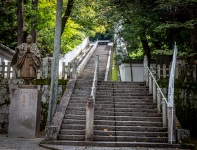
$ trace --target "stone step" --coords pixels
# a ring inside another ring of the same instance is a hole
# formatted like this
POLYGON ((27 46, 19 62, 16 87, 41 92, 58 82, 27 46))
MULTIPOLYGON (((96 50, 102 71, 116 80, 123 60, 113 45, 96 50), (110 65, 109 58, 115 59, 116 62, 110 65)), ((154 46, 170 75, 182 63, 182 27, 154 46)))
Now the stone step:
POLYGON ((153 104, 153 100, 152 99, 148 99, 147 97, 147 99, 139 98, 133 99, 135 98, 129 99, 130 98, 126 99, 112 98, 100 98, 96 97, 96 99, 95 103, 105 102, 108 103, 137 103, 135 104, 140 103, 148 103, 153 104))
MULTIPOLYGON (((113 95, 113 99, 121 100, 122 98, 122 100, 127 99, 150 99, 151 98, 152 100, 152 95, 137 95, 123 96, 113 95)), ((111 95, 104 95, 106 96, 100 95, 96 95, 97 100, 99 98, 112 98, 111 95)))
POLYGON ((65 113, 65 115, 70 114, 72 114, 75 115, 73 114, 78 115, 85 115, 86 113, 86 111, 84 111, 72 110, 73 109, 69 110, 67 109, 65 113))
POLYGON ((83 135, 65 135, 59 134, 58 137, 59 140, 74 140, 85 141, 85 136, 83 135))
POLYGON ((97 141, 115 141, 126 142, 124 141, 131 142, 162 142, 167 143, 167 137, 155 137, 157 138, 153 137, 155 138, 151 137, 147 137, 131 136, 94 136, 94 140, 97 141))
POLYGON ((76 130, 64 129, 60 129, 60 134, 63 135, 84 135, 85 137, 85 130, 76 130))
MULTIPOLYGON (((151 102, 153 101, 152 100, 146 101, 140 101, 136 100, 124 102, 125 101, 114 102, 113 100, 109 100, 105 99, 107 100, 100 100, 102 99, 98 100, 94 103, 99 104, 107 104, 122 105, 127 105, 125 104, 130 105, 142 105, 140 106, 149 105, 155 105, 156 107, 156 104, 151 102)), ((71 103, 75 103, 79 102, 79 103, 84 101, 80 101, 74 100, 69 102, 71 103)))
MULTIPOLYGON (((108 120, 123 121, 156 121, 160 122, 162 121, 162 117, 140 117, 132 116, 134 117, 130 116, 111 116, 113 115, 108 116, 104 115, 106 116, 98 115, 95 113, 94 119, 97 120, 108 120)), ((68 119, 75 119, 82 120, 86 120, 86 116, 84 115, 68 114, 63 118, 68 119)))
MULTIPOLYGON (((125 112, 127 113, 123 112, 117 112, 106 110, 101 111, 99 110, 95 110, 95 114, 100 115, 105 115, 105 116, 109 115, 114 116, 112 115, 119 116, 128 116, 143 117, 160 117, 161 115, 157 113, 153 112, 134 112, 136 111, 132 112, 125 112)), ((85 114, 85 109, 84 112, 85 114)), ((75 113, 77 113, 76 111, 75 113)))
POLYGON ((160 142, 122 142, 100 141, 90 141, 92 142, 81 141, 73 140, 75 141, 69 140, 58 140, 54 141, 45 141, 40 144, 50 144, 61 145, 65 145, 86 146, 91 146, 108 147, 133 147, 137 148, 136 147, 140 149, 141 146, 144 150, 144 147, 151 148, 166 148, 166 150, 168 150, 170 147, 170 150, 178 150, 176 149, 182 150, 180 145, 178 144, 158 143, 160 142))
MULTIPOLYGON (((128 131, 108 131, 98 130, 94 130, 94 134, 95 136, 99 135, 106 136, 131 136, 146 137, 167 137, 168 135, 168 133, 166 132, 144 132, 128 131)), ((78 131, 77 134, 79 134, 78 131)), ((80 133, 82 133, 81 131, 80 133)))
POLYGON ((167 130, 167 128, 159 127, 153 127, 147 126, 149 127, 143 126, 117 126, 101 125, 95 125, 94 128, 94 130, 98 130, 109 131, 116 131, 114 130, 119 131, 129 131, 144 132, 166 132, 167 130))
POLYGON ((124 113, 131 112, 150 112, 155 113, 153 112, 157 113, 157 109, 152 109, 144 108, 138 109, 140 108, 111 108, 99 107, 95 107, 96 112, 98 110, 102 111, 105 110, 119 112, 126 112, 124 113))
POLYGON ((65 129, 76 130, 85 130, 86 129, 85 124, 62 124, 61 128, 62 127, 61 129, 65 129))

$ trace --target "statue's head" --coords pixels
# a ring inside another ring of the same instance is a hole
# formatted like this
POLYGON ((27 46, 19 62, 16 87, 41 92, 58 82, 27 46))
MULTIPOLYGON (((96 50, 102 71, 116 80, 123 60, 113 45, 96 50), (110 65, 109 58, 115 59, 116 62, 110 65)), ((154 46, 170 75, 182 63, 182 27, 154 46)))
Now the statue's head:
POLYGON ((32 41, 32 36, 29 34, 26 39, 27 43, 31 43, 32 41))

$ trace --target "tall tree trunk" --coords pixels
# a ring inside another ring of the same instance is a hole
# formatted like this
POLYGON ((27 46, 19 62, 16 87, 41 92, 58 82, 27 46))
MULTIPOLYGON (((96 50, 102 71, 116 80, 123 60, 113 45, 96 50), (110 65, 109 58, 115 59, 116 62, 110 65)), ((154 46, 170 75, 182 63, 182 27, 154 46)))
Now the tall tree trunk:
POLYGON ((18 0, 18 8, 17 13, 18 25, 17 29, 18 27, 17 32, 17 45, 20 45, 23 41, 23 5, 24 1, 22 0, 18 0))
MULTIPOLYGON (((190 30, 190 41, 191 53, 194 54, 192 53, 197 53, 197 24, 194 24, 193 28, 190 30)), ((196 20, 197 16, 197 11, 196 13, 197 5, 197 4, 195 5, 196 4, 192 5, 189 7, 190 20, 196 20)), ((190 62, 191 63, 193 63, 196 59, 197 61, 197 54, 195 54, 191 57, 190 62)))
POLYGON ((53 59, 52 63, 51 80, 50 93, 49 108, 47 122, 47 124, 51 124, 51 122, 56 110, 56 104, 58 92, 58 80, 59 62, 59 58, 61 42, 61 36, 62 14, 62 10, 63 0, 57 0, 56 13, 56 24, 55 28, 54 45, 53 59))
POLYGON ((68 0, 67 7, 65 12, 62 18, 62 26, 61 35, 62 35, 67 21, 70 15, 74 4, 74 0, 68 0))
MULTIPOLYGON (((36 24, 36 16, 34 13, 32 20, 32 24, 31 22, 32 27, 31 36, 32 34, 33 43, 36 43, 37 41, 37 37, 36 24)), ((38 0, 32 0, 32 8, 33 10, 37 10, 38 4, 38 0)))
POLYGON ((144 55, 146 55, 148 60, 148 66, 150 66, 151 56, 150 52, 150 48, 148 44, 147 37, 146 39, 146 34, 143 32, 140 36, 140 41, 141 39, 142 46, 144 50, 144 55))

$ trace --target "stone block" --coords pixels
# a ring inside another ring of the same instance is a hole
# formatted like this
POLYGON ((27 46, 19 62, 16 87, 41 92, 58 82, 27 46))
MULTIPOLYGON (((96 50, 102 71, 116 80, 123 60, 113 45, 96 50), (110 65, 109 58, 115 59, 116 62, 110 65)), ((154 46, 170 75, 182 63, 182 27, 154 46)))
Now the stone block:
POLYGON ((8 136, 13 137, 33 138, 34 138, 38 137, 39 133, 40 125, 41 100, 40 91, 36 89, 32 88, 32 89, 28 87, 30 89, 28 89, 23 86, 23 88, 15 88, 11 89, 11 99, 10 110, 9 121, 8 136))
POLYGON ((58 127, 56 126, 46 126, 45 129, 45 140, 57 140, 58 131, 58 127))
POLYGON ((190 138, 190 131, 186 129, 177 129, 177 142, 180 143, 181 143, 185 140, 189 140, 190 138))

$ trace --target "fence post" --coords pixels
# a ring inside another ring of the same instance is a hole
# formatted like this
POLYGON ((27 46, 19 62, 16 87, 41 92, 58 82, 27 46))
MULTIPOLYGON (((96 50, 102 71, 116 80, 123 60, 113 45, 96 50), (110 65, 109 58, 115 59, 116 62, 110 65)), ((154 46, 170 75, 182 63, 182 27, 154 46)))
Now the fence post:
POLYGON ((8 62, 7 67, 7 78, 10 79, 10 74, 11 70, 10 72, 11 68, 11 64, 12 63, 8 62))
POLYGON ((160 88, 157 88, 157 109, 158 113, 161 113, 161 97, 160 88))
POLYGON ((77 66, 76 62, 73 63, 72 74, 72 79, 76 79, 77 77, 77 66))
POLYGON ((163 64, 163 79, 166 79, 166 66, 167 65, 163 64))
POLYGON ((167 108, 167 105, 165 99, 166 101, 166 98, 162 98, 162 113, 163 123, 163 127, 167 127, 167 110, 166 112, 167 108))
POLYGON ((173 106, 168 106, 168 143, 171 144, 175 143, 176 141, 176 134, 175 119, 175 110, 173 106))
POLYGON ((161 68, 159 63, 157 66, 157 76, 159 80, 161 77, 161 68))
POLYGON ((2 62, 2 78, 5 78, 5 62, 2 62))
POLYGON ((70 79, 71 75, 70 67, 71 69, 70 65, 70 62, 68 62, 67 73, 67 79, 70 79))
POLYGON ((87 101, 86 108, 86 128, 85 132, 86 130, 85 136, 85 140, 88 141, 93 141, 93 135, 94 119, 94 107, 93 98, 94 97, 90 96, 87 101))
POLYGON ((146 82, 148 77, 148 72, 146 66, 148 66, 148 60, 146 54, 144 57, 144 72, 143 70, 144 76, 143 75, 144 79, 144 82, 146 82))
POLYGON ((157 90, 155 81, 153 79, 153 103, 156 103, 157 97, 157 90))
POLYGON ((65 62, 62 62, 62 79, 65 79, 65 62))
POLYGON ((152 81, 152 78, 150 72, 149 75, 149 83, 148 81, 149 85, 149 94, 152 94, 152 88, 153 90, 152 83, 153 85, 152 81))

